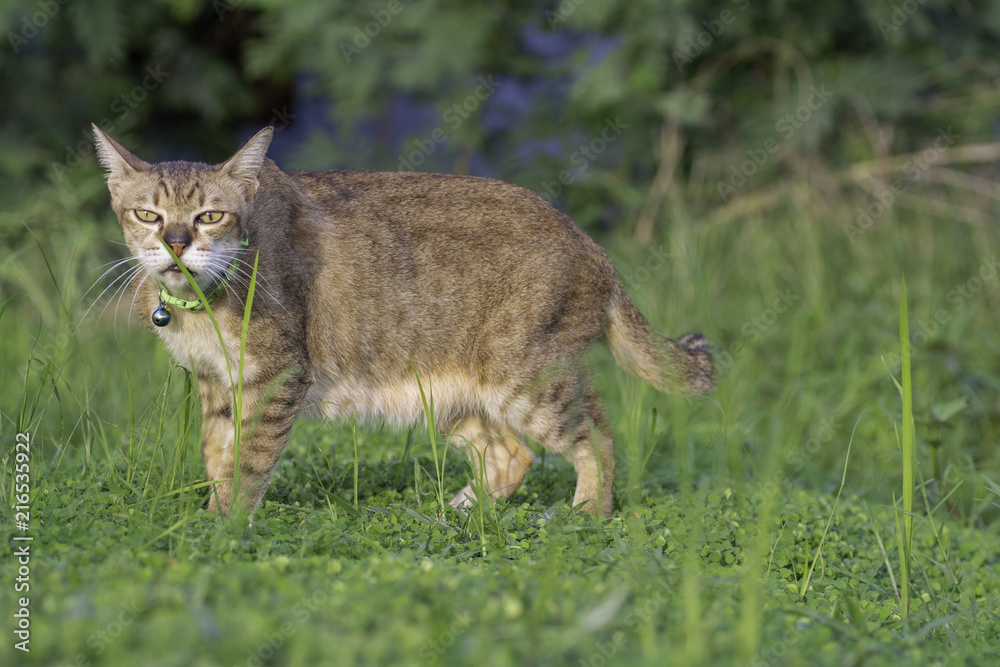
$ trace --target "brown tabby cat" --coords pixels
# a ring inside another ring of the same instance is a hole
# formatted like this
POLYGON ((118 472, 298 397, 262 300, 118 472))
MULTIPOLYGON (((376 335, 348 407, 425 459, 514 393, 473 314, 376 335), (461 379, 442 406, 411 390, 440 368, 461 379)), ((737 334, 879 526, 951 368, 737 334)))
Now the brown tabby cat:
MULTIPOLYGON (((134 280, 134 306, 179 362, 197 374, 202 406, 203 457, 214 486, 208 508, 225 513, 234 505, 234 442, 233 391, 218 335, 170 252, 179 257, 211 303, 234 374, 238 368, 240 332, 253 260, 260 257, 244 360, 244 398, 237 507, 256 510, 299 412, 331 418, 380 418, 401 426, 425 419, 417 379, 433 394, 437 425, 457 447, 468 450, 474 471, 495 496, 509 497, 521 483, 534 458, 522 440, 526 436, 573 461, 578 478, 573 504, 610 516, 615 465, 611 430, 580 367, 581 356, 598 337, 607 338, 617 363, 659 389, 703 393, 714 391, 713 365, 704 337, 691 333, 675 342, 655 333, 625 294, 606 253, 573 222, 532 191, 495 180, 429 173, 284 172, 265 156, 273 132, 263 128, 235 155, 220 165, 176 161, 149 165, 94 126, 99 159, 108 172, 109 194, 127 245, 144 269, 134 280)), ((451 503, 467 505, 475 494, 467 485, 451 503)))

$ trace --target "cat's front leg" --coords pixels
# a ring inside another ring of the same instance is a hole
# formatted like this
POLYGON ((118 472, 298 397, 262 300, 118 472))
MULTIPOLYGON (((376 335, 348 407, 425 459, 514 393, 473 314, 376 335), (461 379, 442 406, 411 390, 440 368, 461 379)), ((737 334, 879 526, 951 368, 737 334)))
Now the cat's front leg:
POLYGON ((309 383, 304 374, 287 371, 275 376, 257 379, 243 386, 240 438, 238 450, 239 476, 236 475, 237 452, 232 391, 209 378, 200 377, 199 381, 202 404, 202 450, 209 479, 213 481, 208 506, 209 511, 227 514, 234 505, 234 483, 238 481, 238 506, 251 513, 257 509, 307 393, 309 383))
POLYGON ((231 393, 210 377, 199 375, 199 390, 202 407, 201 433, 202 439, 202 453, 209 481, 214 483, 210 488, 208 510, 215 512, 227 513, 232 504, 232 481, 234 467, 232 445, 234 438, 234 422, 231 393))

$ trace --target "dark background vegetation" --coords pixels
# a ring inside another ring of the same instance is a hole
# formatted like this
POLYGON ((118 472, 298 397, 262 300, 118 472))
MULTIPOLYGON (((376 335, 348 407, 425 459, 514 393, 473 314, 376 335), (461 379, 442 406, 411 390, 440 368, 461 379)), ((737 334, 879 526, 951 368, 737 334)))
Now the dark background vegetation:
POLYGON ((933 0, 819 3, 778 0, 558 2, 330 2, 321 0, 281 3, 258 0, 156 0, 140 4, 114 0, 4 3, 5 47, 0 64, 0 88, 4 96, 1 168, 8 198, 30 183, 80 178, 60 168, 90 160, 88 123, 105 121, 113 135, 146 157, 221 160, 254 129, 270 122, 280 128, 275 153, 286 167, 393 169, 439 126, 449 135, 420 168, 501 177, 542 191, 568 168, 571 151, 597 136, 611 118, 629 127, 558 198, 583 223, 630 233, 642 207, 644 187, 664 168, 708 209, 725 203, 717 183, 767 139, 786 139, 788 125, 776 130, 776 121, 803 105, 814 86, 832 94, 780 147, 741 194, 773 186, 792 175, 817 179, 835 197, 839 186, 856 184, 841 172, 853 164, 920 149, 948 126, 960 133, 963 143, 995 136, 1000 10, 995 3, 933 0), (498 82, 495 91, 468 117, 443 115, 474 92, 482 75, 498 82))

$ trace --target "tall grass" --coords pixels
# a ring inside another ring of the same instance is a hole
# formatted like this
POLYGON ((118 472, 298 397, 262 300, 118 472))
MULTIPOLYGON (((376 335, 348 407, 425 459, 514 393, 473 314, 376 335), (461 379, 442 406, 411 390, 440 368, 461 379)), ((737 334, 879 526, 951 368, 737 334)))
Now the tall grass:
MULTIPOLYGON (((700 329, 726 353, 741 345, 722 371, 721 413, 700 412, 692 422, 697 443, 720 437, 715 424, 729 430, 723 441, 726 457, 699 451, 697 464, 714 472, 722 465, 738 476, 746 465, 760 465, 772 447, 790 455, 822 415, 871 415, 858 426, 858 437, 866 442, 880 442, 877 399, 884 372, 879 356, 894 356, 900 348, 883 335, 888 328, 888 304, 897 300, 888 290, 901 269, 907 273, 907 294, 916 307, 913 322, 930 322, 935 311, 944 308, 951 317, 914 356, 929 360, 912 371, 925 396, 966 397, 968 407, 946 423, 951 432, 933 450, 940 463, 934 487, 958 488, 949 502, 962 521, 976 521, 992 512, 976 488, 975 474, 997 469, 995 416, 989 402, 978 399, 975 387, 990 380, 969 359, 991 359, 993 340, 974 333, 1000 328, 1000 300, 993 280, 959 308, 948 301, 949 290, 972 277, 979 257, 990 255, 996 243, 984 229, 956 222, 944 236, 933 210, 912 211, 902 199, 859 238, 849 239, 842 229, 867 198, 831 202, 790 184, 794 194, 764 214, 749 214, 736 222, 700 208, 678 193, 655 241, 670 254, 670 261, 646 282, 634 281, 648 254, 643 247, 600 238, 615 254, 621 275, 633 279, 628 291, 659 328, 671 334, 700 329), (766 311, 777 290, 790 289, 799 300, 766 328, 751 324, 766 311), (950 378, 934 371, 958 362, 961 372, 950 378)), ((121 238, 109 212, 97 219, 86 210, 107 210, 107 193, 96 167, 90 175, 81 167, 78 194, 34 197, 30 207, 0 221, 13 249, 0 263, 0 300, 7 301, 16 291, 26 295, 8 302, 2 361, 27 391, 5 386, 3 412, 17 422, 15 403, 32 406, 31 394, 46 386, 80 386, 90 370, 73 351, 38 354, 27 377, 21 372, 38 331, 43 339, 81 317, 81 309, 66 309, 94 278, 86 270, 119 253, 108 240, 121 238), (46 251, 52 271, 46 268, 38 244, 46 251), (35 231, 37 242, 23 231, 25 224, 35 231), (45 372, 45 357, 54 362, 45 372)), ((99 319, 100 306, 82 323, 89 357, 107 377, 119 377, 130 367, 137 377, 165 372, 170 358, 149 336, 99 319)), ((848 488, 888 502, 884 448, 856 448, 848 488)), ((36 409, 51 434, 78 420, 79 408, 59 403, 52 391, 40 394, 36 409)), ((823 448, 797 473, 802 482, 836 481, 831 473, 840 463, 823 448)), ((125 392, 101 391, 89 408, 103 418, 124 413, 125 392)), ((650 393, 644 406, 657 408, 659 424, 673 418, 650 393)), ((604 389, 610 405, 632 406, 617 392, 604 389)), ((647 465, 659 474, 657 447, 649 444, 647 465)), ((603 364, 597 380, 615 372, 603 364)), ((79 440, 66 446, 86 448, 88 443, 79 440)), ((612 417, 622 408, 609 407, 612 417)))
POLYGON ((806 597, 817 563, 822 557, 822 549, 830 530, 847 478, 847 474, 850 457, 851 449, 853 445, 854 437, 857 427, 856 422, 854 432, 852 432, 846 451, 841 480, 828 518, 821 535, 819 543, 816 548, 814 555, 799 588, 799 596, 806 597))
MULTIPOLYGON (((240 461, 244 419, 243 390, 245 355, 249 323, 255 291, 259 258, 259 251, 255 256, 248 288, 248 292, 243 314, 239 343, 239 358, 236 370, 237 374, 235 378, 226 346, 224 336, 212 310, 210 302, 185 265, 163 238, 157 237, 161 244, 180 269, 201 303, 209 317, 220 344, 220 351, 225 361, 233 402, 234 450, 234 476, 232 480, 232 498, 233 510, 238 510, 242 504, 240 500, 240 461)), ((213 485, 213 492, 218 503, 217 493, 213 485)), ((218 483, 231 480, 214 480, 218 483)), ((249 488, 248 494, 254 490, 249 488)))
MULTIPOLYGON (((909 596, 925 561, 918 552, 924 515, 936 543, 935 560, 952 573, 955 587, 967 580, 972 557, 947 542, 949 530, 968 527, 996 530, 997 413, 987 390, 999 381, 989 362, 1000 354, 1000 343, 978 333, 1000 328, 1000 291, 995 280, 957 306, 948 300, 949 290, 973 276, 976 258, 996 246, 980 229, 958 225, 944 236, 931 212, 890 211, 858 242, 847 241, 837 221, 852 216, 855 202, 814 202, 804 197, 766 216, 749 216, 736 225, 708 216, 698 222, 679 204, 664 243, 680 263, 629 289, 656 327, 670 335, 700 328, 731 357, 720 371, 720 390, 713 398, 694 402, 660 395, 637 382, 625 385, 604 351, 595 354, 596 377, 616 429, 620 468, 615 518, 609 523, 564 520, 566 529, 519 561, 515 552, 494 571, 524 567, 526 593, 479 589, 501 636, 525 617, 538 645, 572 647, 599 632, 586 629, 629 607, 633 593, 609 597, 625 572, 621 554, 628 551, 627 573, 639 591, 670 587, 662 613, 629 637, 630 649, 641 642, 650 665, 667 653, 689 664, 750 663, 774 642, 775 619, 789 615, 773 591, 791 585, 796 593, 844 585, 852 575, 834 565, 822 569, 849 497, 861 495, 877 513, 899 487, 898 566, 902 615, 922 620, 922 634, 955 623, 909 596), (751 533, 737 576, 708 572, 700 551, 712 538, 704 529, 705 507, 669 516, 659 552, 650 547, 643 512, 667 498, 691 499, 707 489, 732 488, 734 499, 744 499, 775 479, 775 491, 732 520, 751 533), (924 485, 914 466, 917 448, 914 415, 933 408, 920 396, 968 400, 939 445, 940 473, 924 485), (886 413, 884 357, 899 350, 903 414, 899 450, 877 415, 886 413), (821 497, 836 495, 833 510, 803 527, 788 524, 797 488, 821 497), (822 418, 857 422, 848 445, 850 475, 838 438, 809 450, 809 435, 822 418), (923 346, 909 341, 939 308, 951 316, 923 346), (624 524, 628 526, 621 544, 586 543, 584 538, 624 524), (786 312, 767 315, 776 291, 788 288, 799 298, 786 312), (804 571, 794 582, 778 581, 777 570, 802 563, 804 571), (797 562, 779 562, 789 541, 797 539, 797 562), (901 269, 910 277, 897 296, 890 287, 901 269), (605 598, 616 604, 589 613, 587 605, 605 598), (733 607, 720 606, 718 588, 736 582, 723 593, 733 607), (920 482, 924 509, 915 508, 915 484, 920 482), (900 334, 891 336, 898 304, 900 334), (575 596, 592 585, 593 598, 575 596)), ((324 437, 353 451, 353 466, 344 469, 345 488, 353 482, 353 501, 328 500, 332 512, 318 533, 346 532, 322 543, 304 527, 276 537, 271 531, 285 515, 285 504, 269 510, 270 526, 249 537, 254 553, 232 552, 234 541, 197 512, 205 483, 202 462, 188 450, 197 436, 197 402, 190 377, 171 366, 167 352, 146 332, 128 330, 116 340, 114 322, 90 321, 66 347, 46 345, 44 335, 79 318, 80 311, 60 305, 85 277, 55 272, 81 253, 75 237, 37 235, 52 268, 36 257, 41 248, 30 237, 0 267, 0 323, 4 338, 0 359, 15 382, 0 386, 3 429, 27 427, 39 434, 38 470, 52 489, 76 477, 113 490, 116 505, 79 521, 121 517, 136 540, 130 551, 194 557, 199 566, 224 555, 249 567, 270 567, 268 548, 284 549, 293 570, 316 553, 336 564, 373 553, 368 578, 406 559, 406 552, 365 533, 372 512, 360 512, 373 488, 397 501, 373 475, 379 456, 399 456, 398 440, 367 437, 363 426, 324 430, 324 437), (344 543, 366 545, 342 559, 344 543)), ((434 568, 452 567, 449 558, 507 536, 510 512, 530 499, 529 520, 572 497, 572 466, 550 456, 544 468, 537 465, 512 503, 481 503, 464 531, 444 530, 448 550, 428 551, 434 568)), ((841 639, 845 647, 877 642, 895 628, 866 601, 844 592, 843 603, 818 612, 801 599, 788 606, 841 639)), ((434 504, 447 516, 445 489, 460 488, 465 475, 449 475, 435 414, 433 389, 414 363, 434 467, 434 504)), ((314 516, 307 500, 329 493, 339 480, 334 476, 280 491, 294 494, 302 515, 314 516)), ((644 262, 644 249, 627 244, 613 247, 623 274, 644 262)), ((298 434, 295 448, 281 460, 286 472, 315 443, 298 434)), ((446 576, 426 595, 450 611, 446 576)), ((236 368, 234 414, 243 399, 236 368)), ((12 481, 5 465, 1 487, 8 498, 12 481)), ((448 574, 479 565, 469 557, 448 574)), ((975 615, 976 595, 959 612, 975 615)), ((413 455, 415 471, 426 458, 426 451, 413 455)), ((804 648, 790 662, 810 660, 804 648)))
POLYGON ((427 368, 428 385, 426 393, 415 363, 411 357, 410 361, 418 387, 424 414, 432 454, 435 473, 435 491, 439 515, 443 515, 446 509, 445 492, 444 467, 447 454, 447 448, 442 449, 439 456, 438 443, 438 432, 436 420, 436 412, 434 402, 433 388, 430 383, 431 368, 427 368))
POLYGON ((903 278, 900 290, 900 303, 899 330, 901 365, 901 385, 897 383, 902 402, 902 435, 898 435, 902 458, 902 530, 899 529, 899 517, 897 513, 897 531, 900 562, 901 580, 900 584, 902 616, 905 620, 910 615, 910 568, 912 560, 913 508, 915 485, 914 477, 915 457, 915 427, 913 415, 913 407, 911 365, 911 348, 906 289, 906 282, 903 278))

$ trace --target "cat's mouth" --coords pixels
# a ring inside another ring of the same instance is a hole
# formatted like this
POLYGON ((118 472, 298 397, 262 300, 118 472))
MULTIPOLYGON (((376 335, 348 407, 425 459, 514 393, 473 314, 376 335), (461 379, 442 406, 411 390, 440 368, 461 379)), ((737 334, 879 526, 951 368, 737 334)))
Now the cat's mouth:
MULTIPOLYGON (((184 290, 189 288, 188 280, 176 263, 172 263, 171 265, 160 270, 159 275, 159 279, 169 290, 184 290)), ((189 267, 186 268, 192 277, 197 280, 200 272, 189 267)))
MULTIPOLYGON (((167 268, 162 272, 165 274, 171 274, 182 275, 182 272, 180 268, 177 264, 173 264, 167 268)), ((193 277, 198 275, 198 272, 188 267, 189 272, 193 277)))

